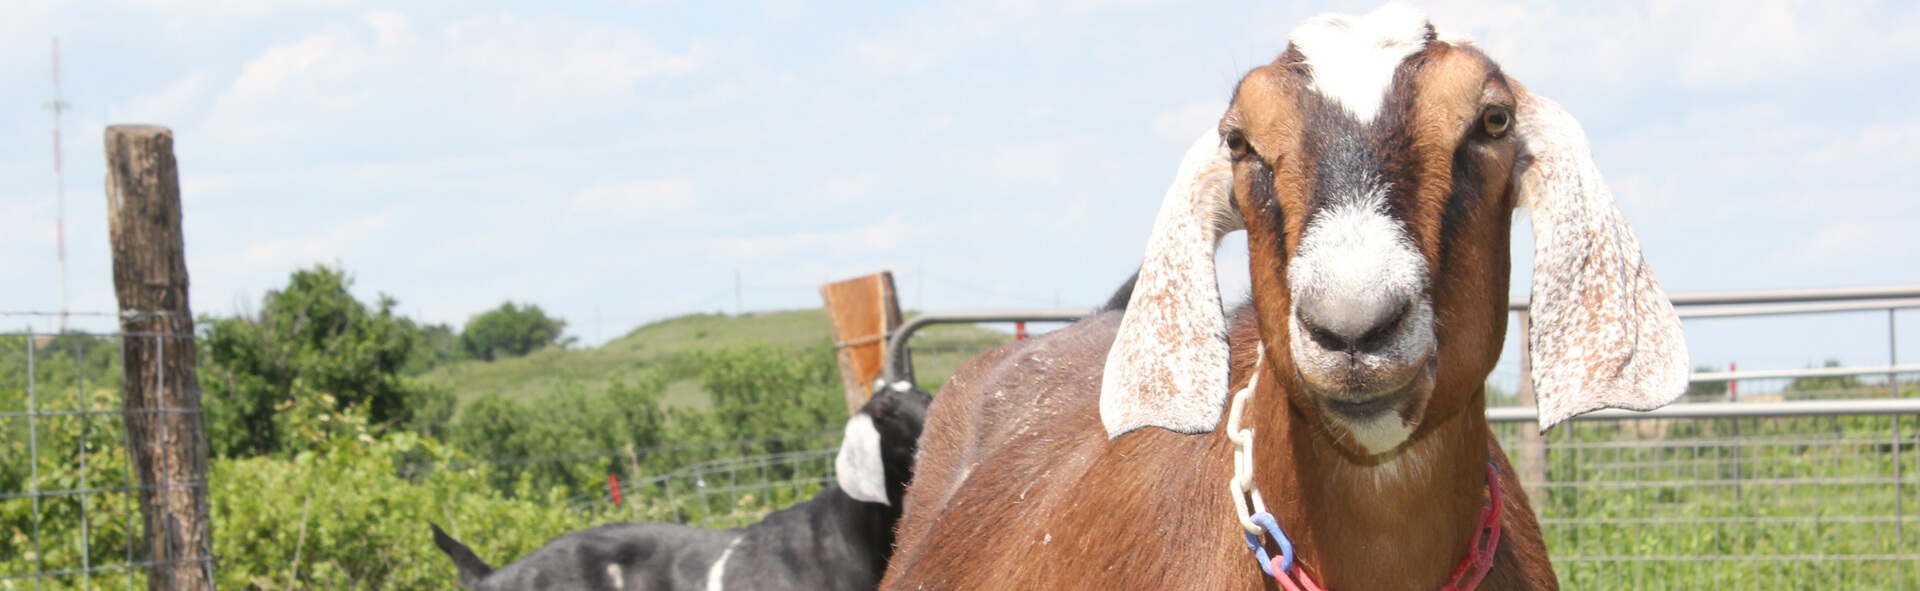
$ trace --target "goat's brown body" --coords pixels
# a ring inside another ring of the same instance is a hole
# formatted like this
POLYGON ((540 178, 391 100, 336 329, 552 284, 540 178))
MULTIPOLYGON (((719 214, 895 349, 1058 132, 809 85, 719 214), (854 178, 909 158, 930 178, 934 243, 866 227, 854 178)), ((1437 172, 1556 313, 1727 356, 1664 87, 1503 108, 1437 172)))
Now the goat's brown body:
MULTIPOLYGON (((1108 441, 1097 411, 1100 376, 1121 315, 1110 311, 1054 333, 987 352, 961 368, 935 401, 920 446, 917 476, 908 495, 896 553, 883 589, 1273 589, 1244 544, 1227 489, 1233 449, 1222 428, 1198 436, 1148 428, 1108 441)), ((1506 497, 1502 537, 1494 567, 1480 589, 1557 589, 1532 510, 1479 412, 1462 412, 1435 423, 1391 465, 1369 465, 1329 445, 1289 403, 1281 381, 1265 370, 1261 387, 1248 409, 1248 423, 1256 432, 1257 483, 1313 576, 1330 590, 1436 589, 1465 555, 1485 494, 1483 475, 1488 457, 1499 463, 1506 497)), ((1244 384, 1255 356, 1252 314, 1242 314, 1234 326, 1234 384, 1244 384)))

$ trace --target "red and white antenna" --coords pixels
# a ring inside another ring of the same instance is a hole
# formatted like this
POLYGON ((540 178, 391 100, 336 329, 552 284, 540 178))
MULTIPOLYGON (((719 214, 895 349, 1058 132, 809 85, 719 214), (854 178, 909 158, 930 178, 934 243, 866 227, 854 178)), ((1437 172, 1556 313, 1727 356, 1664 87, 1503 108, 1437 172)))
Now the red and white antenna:
POLYGON ((64 181, 62 165, 62 147, 61 114, 70 107, 61 94, 61 80, 58 38, 52 38, 52 77, 55 97, 45 106, 54 113, 53 146, 53 160, 56 179, 56 224, 57 260, 59 269, 60 289, 59 329, 63 334, 68 328, 68 282, 65 249, 64 204, 64 181))

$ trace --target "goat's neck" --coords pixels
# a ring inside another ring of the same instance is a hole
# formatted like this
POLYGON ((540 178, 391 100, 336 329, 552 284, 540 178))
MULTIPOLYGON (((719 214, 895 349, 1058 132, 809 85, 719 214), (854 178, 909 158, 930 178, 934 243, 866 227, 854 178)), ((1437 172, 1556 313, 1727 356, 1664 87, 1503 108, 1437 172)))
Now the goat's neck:
MULTIPOLYGON (((1481 412, 1456 412, 1431 418, 1396 454, 1359 458, 1337 448, 1317 420, 1302 413, 1288 397, 1285 386, 1266 369, 1255 406, 1264 412, 1254 412, 1256 480, 1271 510, 1287 530, 1303 562, 1329 589, 1383 589, 1430 579, 1436 588, 1466 554, 1486 498, 1487 425, 1481 412)), ((1470 409, 1483 402, 1483 392, 1459 398, 1468 400, 1470 409)))

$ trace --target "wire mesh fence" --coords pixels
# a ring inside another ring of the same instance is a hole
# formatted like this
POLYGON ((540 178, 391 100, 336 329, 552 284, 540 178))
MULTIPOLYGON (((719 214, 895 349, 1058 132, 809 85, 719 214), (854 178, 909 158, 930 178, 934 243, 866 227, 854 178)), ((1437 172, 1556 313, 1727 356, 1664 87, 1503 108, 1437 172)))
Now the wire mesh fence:
POLYGON ((621 494, 618 506, 612 494, 573 499, 573 507, 587 511, 625 512, 631 521, 683 523, 707 527, 736 527, 756 522, 770 513, 810 498, 835 482, 834 461, 837 451, 837 440, 832 447, 725 458, 695 463, 667 473, 618 483, 621 494))
POLYGON ((145 588, 151 569, 213 569, 206 521, 157 519, 164 531, 153 531, 165 546, 161 553, 152 552, 145 537, 149 530, 142 508, 141 495, 184 493, 205 498, 207 482, 178 466, 159 466, 160 479, 143 484, 133 452, 151 441, 177 439, 181 433, 201 428, 198 411, 160 406, 125 407, 122 381, 124 346, 127 340, 192 339, 191 335, 65 332, 51 335, 26 330, 0 333, 0 589, 38 589, 145 588))
MULTIPOLYGON (((1920 589, 1920 415, 1877 415, 1572 421, 1554 428, 1531 454, 1522 430, 1533 430, 1532 422, 1495 424, 1495 429, 1532 500, 1562 583, 1569 589, 1617 586, 1640 589, 1920 589)), ((1877 397, 1920 398, 1920 387, 1905 380, 1920 376, 1905 374, 1877 385, 1850 381, 1789 384, 1774 392, 1791 400, 1831 401, 1834 390, 1877 397)), ((1719 402, 1732 410, 1743 402, 1719 402)))

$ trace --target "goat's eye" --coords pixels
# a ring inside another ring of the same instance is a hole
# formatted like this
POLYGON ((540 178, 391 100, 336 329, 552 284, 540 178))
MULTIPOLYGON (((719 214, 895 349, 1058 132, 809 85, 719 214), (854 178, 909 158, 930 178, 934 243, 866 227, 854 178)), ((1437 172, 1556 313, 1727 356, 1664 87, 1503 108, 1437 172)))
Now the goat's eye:
POLYGON ((1482 117, 1483 130, 1490 136, 1496 138, 1501 137, 1509 128, 1511 124, 1511 117, 1505 110, 1493 109, 1485 112, 1482 117))
POLYGON ((1242 133, 1238 131, 1232 131, 1226 135, 1225 142, 1235 158, 1239 158, 1245 154, 1248 148, 1248 145, 1242 133))

